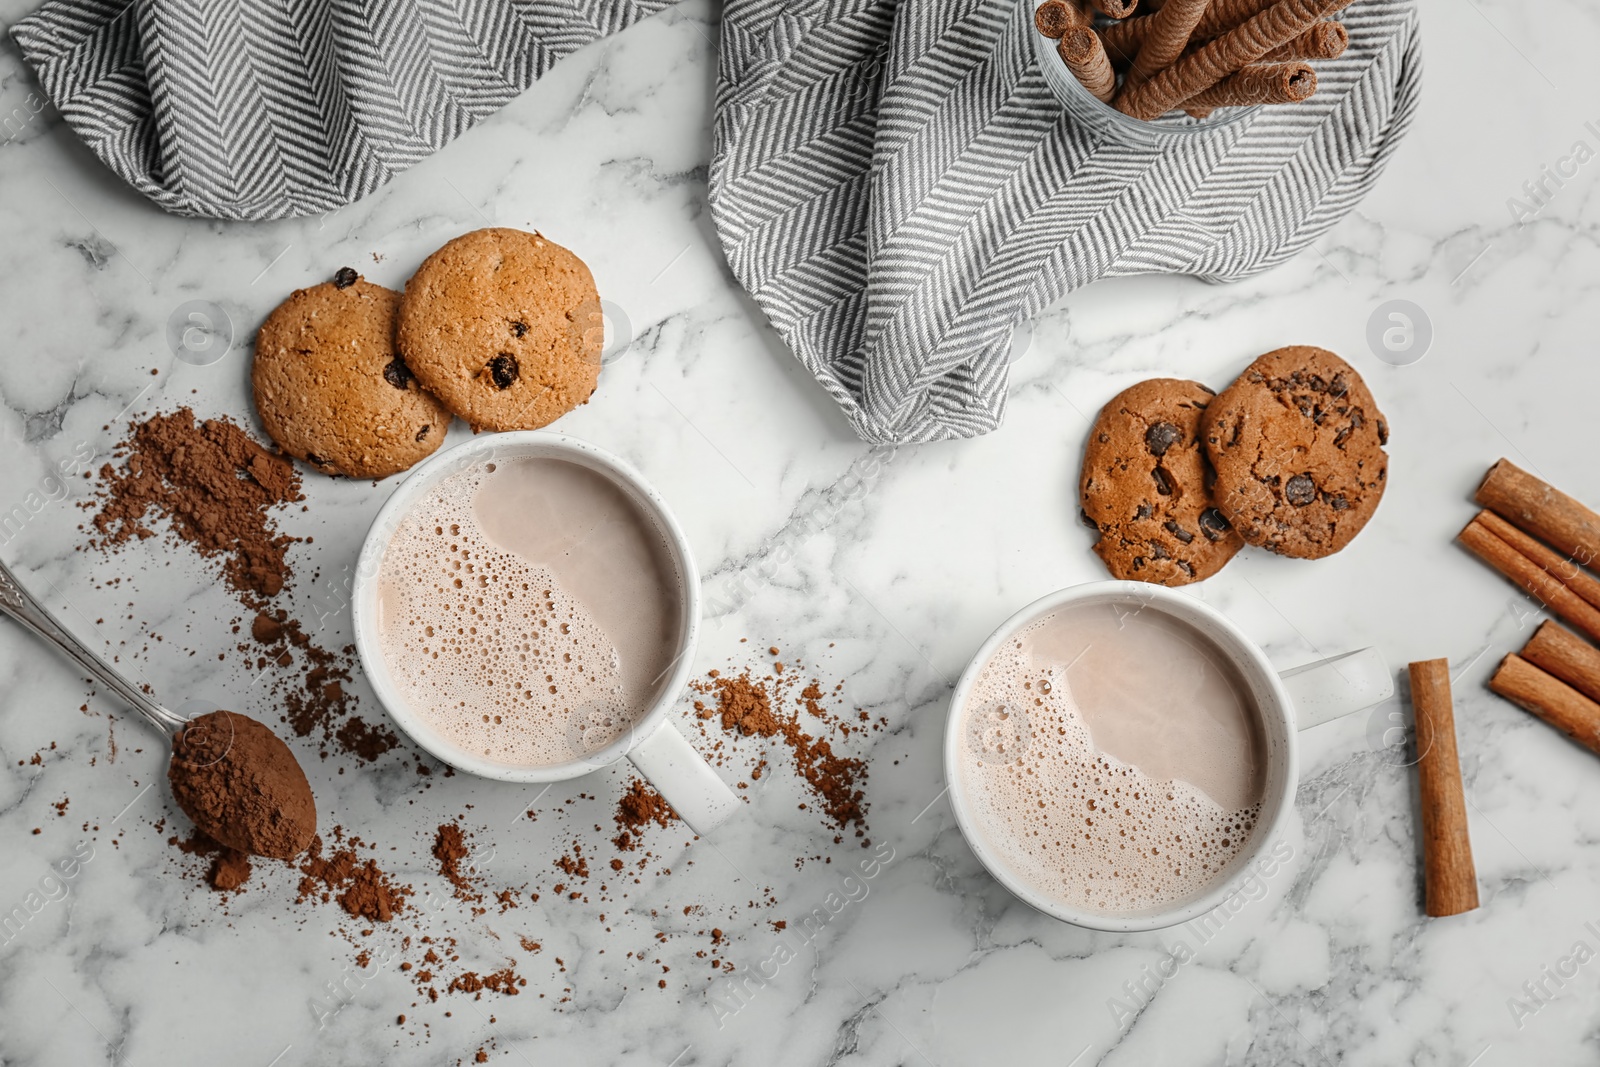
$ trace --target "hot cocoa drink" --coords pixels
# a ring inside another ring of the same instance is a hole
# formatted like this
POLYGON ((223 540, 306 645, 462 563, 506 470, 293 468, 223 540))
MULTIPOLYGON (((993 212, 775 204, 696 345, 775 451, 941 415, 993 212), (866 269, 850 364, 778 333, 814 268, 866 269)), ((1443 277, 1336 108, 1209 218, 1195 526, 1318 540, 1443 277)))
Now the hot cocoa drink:
POLYGON ((384 554, 378 578, 378 632, 383 657, 409 710, 449 741, 476 756, 518 767, 558 765, 592 754, 623 735, 649 711, 671 671, 682 637, 683 582, 663 532, 626 490, 602 473, 564 459, 525 457, 484 463, 444 479, 405 516, 384 554))
POLYGON ((965 742, 958 772, 988 846, 1018 878, 1071 909, 1110 915, 1131 915, 1183 903, 1210 888, 1244 849, 1255 828, 1265 787, 1267 763, 1260 718, 1243 682, 1227 658, 1199 630, 1153 607, 1102 603, 1061 608, 1008 637, 983 668, 962 709, 965 742))

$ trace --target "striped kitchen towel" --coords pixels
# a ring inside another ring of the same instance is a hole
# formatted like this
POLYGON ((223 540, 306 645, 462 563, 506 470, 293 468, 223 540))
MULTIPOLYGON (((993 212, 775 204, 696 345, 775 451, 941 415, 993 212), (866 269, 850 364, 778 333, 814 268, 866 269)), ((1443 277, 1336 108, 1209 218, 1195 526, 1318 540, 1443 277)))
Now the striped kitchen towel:
POLYGON ((167 211, 199 217, 256 220, 317 214, 345 205, 376 189, 504 106, 570 52, 669 6, 671 0, 52 0, 10 30, 41 85, 68 123, 111 169, 167 211))
MULTIPOLYGON (((1307 104, 1260 109, 1250 120, 1199 138, 1144 147, 1122 146, 1071 120, 1052 96, 1034 58, 1030 0, 724 0, 710 197, 717 227, 733 271, 865 440, 905 443, 977 436, 1003 419, 1011 330, 1062 295, 1099 277, 1161 271, 1231 281, 1293 256, 1331 226, 1371 187, 1416 108, 1421 65, 1414 0, 1359 0, 1340 15, 1351 35, 1344 57, 1318 63, 1319 91, 1307 104)), ((371 192, 505 104, 565 54, 669 5, 667 0, 52 0, 11 31, 62 116, 114 171, 168 211, 204 217, 262 219, 326 212, 371 192)))
POLYGON ((1358 0, 1340 14, 1351 40, 1341 59, 1317 62, 1319 92, 1303 105, 1261 108, 1242 124, 1207 135, 1143 148, 1117 144, 1070 118, 1052 96, 1035 58, 1031 2, 1021 0, 727 0, 723 23, 711 188, 713 214, 733 271, 805 365, 832 395, 863 439, 881 442, 916 442, 977 436, 997 428, 1004 416, 1011 331, 1067 292, 1103 277, 1161 271, 1232 281, 1265 269, 1299 252, 1348 212, 1373 183, 1415 113, 1420 79, 1419 41, 1413 0, 1358 0))

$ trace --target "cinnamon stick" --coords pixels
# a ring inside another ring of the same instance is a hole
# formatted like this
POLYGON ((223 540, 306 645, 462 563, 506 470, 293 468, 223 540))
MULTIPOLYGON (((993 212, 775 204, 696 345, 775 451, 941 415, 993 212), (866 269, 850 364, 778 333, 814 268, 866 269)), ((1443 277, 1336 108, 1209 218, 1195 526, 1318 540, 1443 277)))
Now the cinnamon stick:
POLYGON ((1426 914, 1436 917, 1450 916, 1478 908, 1479 900, 1468 829, 1456 741, 1448 664, 1444 658, 1410 663, 1409 672, 1416 728, 1420 788, 1426 914))
POLYGON ((1516 583, 1547 607, 1591 639, 1600 641, 1600 610, 1591 605, 1543 568, 1490 531, 1485 523, 1476 518, 1457 536, 1459 541, 1502 574, 1516 583))
POLYGON ((1116 88, 1114 72, 1097 33, 1087 26, 1077 26, 1067 31, 1060 40, 1057 50, 1072 73, 1089 92, 1103 102, 1110 102, 1116 88))
POLYGON ((1521 656, 1544 671, 1577 690, 1591 700, 1600 702, 1600 650, 1551 620, 1545 620, 1522 650, 1521 656))
POLYGON ((1600 516, 1576 500, 1502 458, 1487 473, 1475 496, 1476 502, 1498 514, 1519 528, 1539 538, 1585 567, 1600 557, 1600 516))
POLYGON ((1262 57, 1262 62, 1269 63, 1297 60, 1332 59, 1342 55, 1348 45, 1348 31, 1341 23, 1333 21, 1322 21, 1262 57))
POLYGON ((1562 556, 1535 538, 1523 532, 1493 512, 1484 510, 1477 517, 1489 531, 1525 556, 1592 606, 1600 610, 1600 582, 1569 559, 1562 556))
POLYGON ((1148 80, 1124 89, 1113 101, 1115 107, 1134 118, 1146 120, 1154 118, 1212 86, 1307 29, 1346 0, 1278 0, 1273 5, 1242 24, 1180 59, 1148 80))
POLYGON ((1515 653, 1506 656, 1489 682, 1490 689, 1538 717, 1592 751, 1600 755, 1600 705, 1515 653))

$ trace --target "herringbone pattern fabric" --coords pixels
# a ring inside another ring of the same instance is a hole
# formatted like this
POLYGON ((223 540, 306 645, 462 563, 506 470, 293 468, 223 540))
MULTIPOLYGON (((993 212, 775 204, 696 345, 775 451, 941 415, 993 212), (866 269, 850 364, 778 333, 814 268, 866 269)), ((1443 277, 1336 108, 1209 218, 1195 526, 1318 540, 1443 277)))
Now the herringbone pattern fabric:
POLYGON ((371 192, 503 106, 570 52, 668 6, 671 0, 54 0, 14 27, 11 33, 62 115, 110 168, 168 211, 184 215, 251 220, 313 214, 337 208, 371 192))
POLYGON ((1053 99, 1034 58, 1030 3, 1014 0, 726 0, 710 195, 714 216, 733 270, 782 335, 868 441, 914 442, 975 436, 994 430, 1003 418, 1011 329, 1072 289, 1106 276, 1162 271, 1230 281, 1265 269, 1302 250, 1349 211, 1374 181, 1415 111, 1420 75, 1419 43, 1412 0, 1358 0, 1342 14, 1352 42, 1342 59, 1317 63, 1320 91, 1305 105, 1261 109, 1248 124, 1160 148, 1119 146, 1074 122, 1053 99))
MULTIPOLYGON (((1253 120, 1198 140, 1141 148, 1118 145, 1073 122, 1051 95, 1035 62, 1028 0, 725 0, 714 136, 711 207, 732 268, 789 344, 868 441, 926 441, 980 435, 1002 421, 1011 330, 1066 292, 1104 276, 1160 271, 1235 280, 1294 255, 1346 214, 1374 181, 1414 112, 1421 69, 1413 0, 1359 0, 1342 14, 1352 42, 1344 58, 1318 64, 1320 91, 1307 105, 1262 109, 1253 120)), ((261 219, 325 212, 369 193, 506 103, 568 52, 665 7, 671 0, 54 0, 11 31, 58 109, 108 166, 168 211, 205 217, 261 219)))

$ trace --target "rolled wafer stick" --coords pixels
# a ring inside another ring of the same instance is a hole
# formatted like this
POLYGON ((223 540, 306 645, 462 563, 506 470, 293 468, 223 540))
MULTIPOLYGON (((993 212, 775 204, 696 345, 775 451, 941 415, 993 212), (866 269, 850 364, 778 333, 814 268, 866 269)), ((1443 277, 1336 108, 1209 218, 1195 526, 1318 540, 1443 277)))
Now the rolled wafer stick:
POLYGON ((1127 84, 1137 84, 1170 65, 1181 55, 1210 0, 1170 0, 1158 12, 1151 16, 1151 28, 1140 47, 1127 76, 1127 84))
POLYGON ((1444 658, 1410 663, 1409 674, 1415 720, 1421 802, 1422 839, 1425 881, 1425 911, 1429 916, 1442 917, 1473 910, 1479 903, 1456 740, 1448 664, 1444 658))
POLYGON ((1600 755, 1600 705, 1513 652, 1507 655, 1488 683, 1491 690, 1536 716, 1592 751, 1600 755))
POLYGON ((1084 23, 1084 19, 1076 7, 1064 0, 1049 0, 1035 10, 1035 26, 1039 33, 1046 37, 1059 40, 1069 29, 1084 23))
POLYGON ((1131 63, 1142 45, 1153 23, 1154 14, 1139 16, 1104 26, 1101 31, 1104 47, 1113 60, 1124 64, 1131 63))
POLYGON ((1101 13, 1112 19, 1125 19, 1132 15, 1137 5, 1137 0, 1089 0, 1092 6, 1101 13))
MULTIPOLYGON (((1214 37, 1234 29, 1273 5, 1276 0, 1214 0, 1196 28, 1195 37, 1202 39, 1214 37)), ((1338 0, 1324 14, 1332 14, 1348 6, 1353 0, 1338 0)))
MULTIPOLYGON (((1212 0, 1191 34, 1192 41, 1206 41, 1238 26, 1271 6, 1276 0, 1212 0)), ((1136 16, 1103 28, 1105 47, 1113 59, 1126 55, 1131 62, 1153 27, 1153 14, 1136 16)), ((1352 0, 1339 0, 1328 13, 1334 13, 1349 5, 1352 0)))
POLYGON ((1112 105, 1132 117, 1146 120, 1154 118, 1211 87, 1229 75, 1254 62, 1271 50, 1307 29, 1345 0, 1278 0, 1275 4, 1148 79, 1117 94, 1112 105))
POLYGON ((1573 592, 1543 568, 1490 531, 1487 525, 1475 518, 1458 536, 1459 541, 1495 569, 1530 593, 1547 607, 1592 640, 1600 641, 1600 611, 1573 592))
POLYGON ((1576 500, 1502 458, 1487 473, 1475 496, 1476 502, 1498 514, 1519 528, 1541 539, 1582 566, 1588 566, 1600 557, 1600 516, 1576 500))
POLYGON ((1488 531, 1507 543, 1593 607, 1600 609, 1600 582, 1570 559, 1564 557, 1537 539, 1523 532, 1492 511, 1484 510, 1477 515, 1475 521, 1481 522, 1488 531))
POLYGON ((1348 45, 1348 30, 1340 23, 1326 20, 1316 24, 1301 34, 1263 56, 1261 62, 1270 63, 1299 60, 1332 59, 1342 55, 1348 45))
POLYGON ((1600 650, 1551 620, 1545 620, 1521 652, 1521 657, 1575 689, 1591 700, 1600 702, 1600 650))
POLYGON ((1066 65, 1090 93, 1103 102, 1110 101, 1116 89, 1115 75, 1098 34, 1087 26, 1078 26, 1068 31, 1062 38, 1058 46, 1058 51, 1066 65))
POLYGON ((1219 107, 1301 102, 1315 92, 1318 79, 1311 67, 1303 63, 1261 64, 1248 66, 1184 102, 1184 109, 1209 110, 1219 107))

